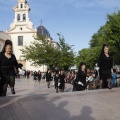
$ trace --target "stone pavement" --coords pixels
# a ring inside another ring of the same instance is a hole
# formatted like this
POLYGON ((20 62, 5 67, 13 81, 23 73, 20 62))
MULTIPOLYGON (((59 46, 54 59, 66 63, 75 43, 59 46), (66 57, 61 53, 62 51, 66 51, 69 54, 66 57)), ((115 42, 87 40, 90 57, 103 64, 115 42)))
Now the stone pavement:
POLYGON ((10 88, 8 88, 8 92, 7 97, 0 97, 0 120, 120 120, 120 88, 115 88, 111 90, 105 89, 107 90, 97 90, 78 92, 71 92, 72 88, 73 87, 69 84, 66 85, 66 88, 64 93, 55 93, 55 90, 53 84, 49 90, 46 86, 46 84, 44 80, 43 79, 40 85, 38 83, 34 83, 32 79, 28 80, 23 78, 24 79, 16 80, 16 85, 15 89, 16 91, 16 95, 11 95, 10 88))

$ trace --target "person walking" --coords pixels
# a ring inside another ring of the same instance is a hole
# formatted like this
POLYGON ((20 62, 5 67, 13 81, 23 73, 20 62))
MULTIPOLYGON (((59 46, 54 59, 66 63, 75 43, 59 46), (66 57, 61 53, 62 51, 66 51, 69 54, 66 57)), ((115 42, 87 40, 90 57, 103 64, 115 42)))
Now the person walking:
POLYGON ((51 78, 52 80, 51 74, 51 70, 49 68, 48 71, 46 73, 46 77, 47 87, 50 88, 51 78))
POLYGON ((26 77, 26 70, 24 70, 24 77, 26 77))
POLYGON ((35 71, 33 75, 33 81, 34 79, 36 84, 37 80, 37 72, 35 71))
POLYGON ((111 81, 112 73, 111 75, 111 70, 113 66, 113 58, 112 57, 109 53, 109 49, 107 45, 103 44, 102 50, 101 53, 98 64, 99 68, 100 83, 100 89, 104 88, 108 87, 107 88, 111 89, 110 83, 111 81))
POLYGON ((41 80, 42 75, 40 70, 39 70, 37 75, 38 77, 38 79, 39 85, 41 80))
POLYGON ((27 74, 27 79, 29 79, 30 75, 30 71, 28 70, 27 69, 26 76, 27 74))
POLYGON ((59 85, 60 92, 64 92, 65 86, 65 75, 63 70, 61 70, 60 73, 59 77, 60 81, 60 87, 59 85))
POLYGON ((60 81, 59 76, 59 71, 56 71, 54 78, 55 85, 56 93, 60 92, 58 91, 59 87, 59 79, 60 81))
POLYGON ((15 88, 14 90, 15 82, 15 71, 18 71, 18 63, 15 56, 12 52, 12 42, 10 40, 6 40, 5 43, 5 44, 1 53, 0 54, 0 68, 1 82, 0 89, 1 87, 0 94, 2 96, 6 96, 6 95, 8 84, 10 85, 12 94, 15 94, 15 88))

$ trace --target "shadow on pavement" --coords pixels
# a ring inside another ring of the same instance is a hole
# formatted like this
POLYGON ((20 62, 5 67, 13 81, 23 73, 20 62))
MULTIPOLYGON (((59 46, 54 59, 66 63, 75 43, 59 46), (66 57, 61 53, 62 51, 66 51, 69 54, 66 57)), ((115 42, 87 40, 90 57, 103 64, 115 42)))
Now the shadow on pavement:
POLYGON ((92 114, 92 110, 91 107, 87 106, 84 106, 80 112, 80 115, 78 116, 74 116, 69 120, 79 120, 77 119, 82 120, 96 120, 90 115, 92 114))
MULTIPOLYGON (((65 100, 63 95, 63 97, 59 96, 51 97, 53 96, 48 96, 49 94, 36 95, 32 95, 28 94, 27 96, 9 97, 9 99, 2 98, 3 100, 7 100, 5 101, 7 102, 0 106, 0 120, 20 120, 18 119, 27 120, 95 120, 95 119, 91 117, 92 111, 91 107, 87 106, 82 107, 84 108, 78 107, 77 106, 76 110, 72 109, 71 103, 66 99, 65 100), (70 114, 74 112, 75 110, 76 112, 76 114, 70 114), (13 109, 10 109, 11 108, 13 109)), ((1 101, 1 99, 0 98, 0 103, 1 101)))

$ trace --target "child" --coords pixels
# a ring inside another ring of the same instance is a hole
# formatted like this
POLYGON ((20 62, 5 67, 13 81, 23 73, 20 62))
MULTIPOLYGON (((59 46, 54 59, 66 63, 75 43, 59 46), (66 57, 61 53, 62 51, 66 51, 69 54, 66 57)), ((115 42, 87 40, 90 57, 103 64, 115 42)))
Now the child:
POLYGON ((111 88, 115 86, 115 82, 117 78, 116 70, 114 68, 113 71, 111 83, 111 88))

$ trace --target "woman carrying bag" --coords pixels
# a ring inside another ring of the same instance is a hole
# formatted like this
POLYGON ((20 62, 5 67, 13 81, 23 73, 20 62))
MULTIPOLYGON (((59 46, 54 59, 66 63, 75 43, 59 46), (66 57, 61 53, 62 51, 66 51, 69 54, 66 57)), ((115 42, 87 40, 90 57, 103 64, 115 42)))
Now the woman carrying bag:
POLYGON ((87 88, 86 81, 86 74, 87 76, 86 68, 86 64, 85 63, 81 63, 78 71, 76 79, 74 83, 74 90, 72 91, 83 91, 87 88))

